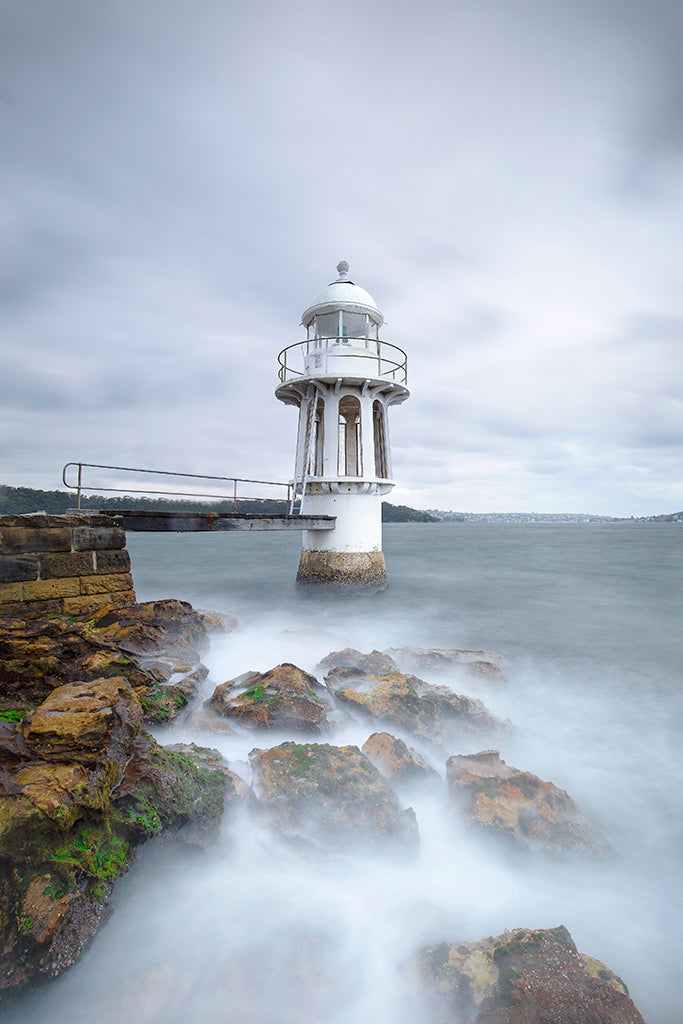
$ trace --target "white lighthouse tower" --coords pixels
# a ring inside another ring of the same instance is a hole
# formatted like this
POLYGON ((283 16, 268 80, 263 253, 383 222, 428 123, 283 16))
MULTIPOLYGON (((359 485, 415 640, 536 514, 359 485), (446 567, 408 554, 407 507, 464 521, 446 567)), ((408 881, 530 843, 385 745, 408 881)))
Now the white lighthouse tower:
POLYGON ((338 278, 319 293, 301 316, 307 339, 284 349, 279 356, 279 385, 275 391, 277 398, 300 409, 294 477, 290 512, 300 494, 302 514, 336 516, 335 530, 305 530, 297 580, 301 582, 357 587, 380 587, 386 584, 386 569, 382 548, 381 499, 393 486, 387 415, 388 407, 407 399, 407 357, 402 350, 379 339, 384 318, 370 294, 349 279, 349 264, 342 260, 337 266, 338 278))

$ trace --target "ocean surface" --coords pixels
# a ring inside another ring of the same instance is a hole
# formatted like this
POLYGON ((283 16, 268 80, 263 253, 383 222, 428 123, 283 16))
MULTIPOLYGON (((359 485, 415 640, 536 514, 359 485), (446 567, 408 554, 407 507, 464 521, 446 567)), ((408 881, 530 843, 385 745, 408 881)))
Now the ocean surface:
MULTIPOLYGON (((114 914, 82 961, 65 976, 19 1002, 5 1016, 6 1024, 306 1024, 420 1024, 420 1010, 401 996, 405 965, 422 945, 475 940, 515 928, 567 926, 579 950, 598 958, 623 978, 647 1024, 679 1024, 683 1019, 680 975, 683 946, 683 759, 680 746, 683 717, 683 528, 672 524, 387 524, 383 536, 390 584, 382 593, 342 596, 295 585, 300 536, 289 534, 128 535, 138 601, 172 596, 238 617, 240 630, 213 640, 202 700, 220 683, 248 670, 263 671, 288 660, 311 672, 325 654, 349 645, 367 651, 395 646, 476 648, 500 653, 510 686, 457 685, 515 726, 499 744, 505 761, 564 787, 612 844, 616 856, 607 862, 516 857, 452 824, 433 795, 414 801, 422 844, 417 862, 407 864, 362 857, 300 861, 245 815, 226 822, 216 847, 205 853, 161 841, 149 843, 114 891, 114 914)), ((199 734, 184 722, 154 731, 160 742, 192 741, 220 749, 238 773, 248 780, 248 751, 280 742, 285 736, 199 734)), ((359 722, 334 742, 362 744, 374 729, 359 722)), ((444 762, 411 740, 443 775, 444 762)))

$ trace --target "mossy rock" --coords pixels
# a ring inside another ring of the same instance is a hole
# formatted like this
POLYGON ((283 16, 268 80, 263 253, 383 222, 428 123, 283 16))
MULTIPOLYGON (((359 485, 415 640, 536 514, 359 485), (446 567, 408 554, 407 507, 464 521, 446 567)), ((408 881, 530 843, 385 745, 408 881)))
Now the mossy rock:
POLYGON ((264 673, 251 672, 218 686, 208 702, 218 713, 227 717, 238 725, 265 730, 286 729, 308 734, 325 732, 329 726, 327 715, 332 706, 331 697, 315 677, 290 663, 283 663, 264 673))
POLYGON ((266 751, 254 750, 249 754, 254 774, 254 791, 263 810, 286 835, 306 839, 336 852, 356 849, 401 852, 416 850, 418 840, 417 826, 413 809, 402 809, 391 787, 365 755, 356 746, 338 747, 327 744, 285 742, 266 751))

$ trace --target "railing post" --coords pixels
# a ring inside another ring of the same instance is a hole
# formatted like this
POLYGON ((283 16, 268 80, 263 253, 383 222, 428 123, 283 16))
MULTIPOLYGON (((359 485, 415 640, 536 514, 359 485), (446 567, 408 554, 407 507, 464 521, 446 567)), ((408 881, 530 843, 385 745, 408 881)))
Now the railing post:
POLYGON ((80 510, 81 506, 81 487, 82 469, 82 465, 80 462, 78 465, 78 479, 77 502, 77 509, 80 510))
POLYGON ((234 482, 233 499, 233 510, 236 514, 237 510, 237 479, 233 478, 234 482))

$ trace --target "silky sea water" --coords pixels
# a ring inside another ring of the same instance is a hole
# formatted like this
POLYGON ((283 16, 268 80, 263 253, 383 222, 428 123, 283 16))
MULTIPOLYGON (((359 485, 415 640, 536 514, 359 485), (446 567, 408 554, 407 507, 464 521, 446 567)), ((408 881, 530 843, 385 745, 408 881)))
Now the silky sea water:
MULTIPOLYGON (((8 1022, 172 1024, 303 1024, 416 1024, 423 1010, 405 998, 405 967, 421 945, 475 940, 513 928, 567 926, 579 950, 601 959, 621 976, 648 1024, 679 1024, 680 1011, 682 795, 681 721, 682 717, 683 528, 672 524, 450 524, 387 524, 383 537, 390 585, 382 592, 354 595, 307 589, 294 582, 301 538, 292 533, 127 535, 138 600, 175 597, 238 617, 240 629, 214 639, 205 661, 210 673, 197 704, 218 684, 247 670, 263 671, 288 660, 311 672, 322 656, 338 648, 451 647, 489 650, 502 656, 508 687, 470 681, 456 688, 479 698, 515 727, 499 744, 504 760, 565 788, 612 844, 616 856, 607 862, 511 856, 450 820, 440 795, 424 794, 413 801, 420 829, 420 854, 410 864, 369 857, 300 858, 245 812, 226 816, 220 837, 206 853, 158 840, 141 849, 135 866, 114 888, 114 914, 79 964, 45 988, 24 997, 5 1014, 8 1022)), ((154 731, 160 743, 190 741, 220 749, 235 771, 250 781, 248 752, 289 736, 199 734, 186 719, 154 731)), ((374 728, 358 720, 333 742, 362 744, 374 728)), ((443 776, 445 759, 413 742, 443 776)))

